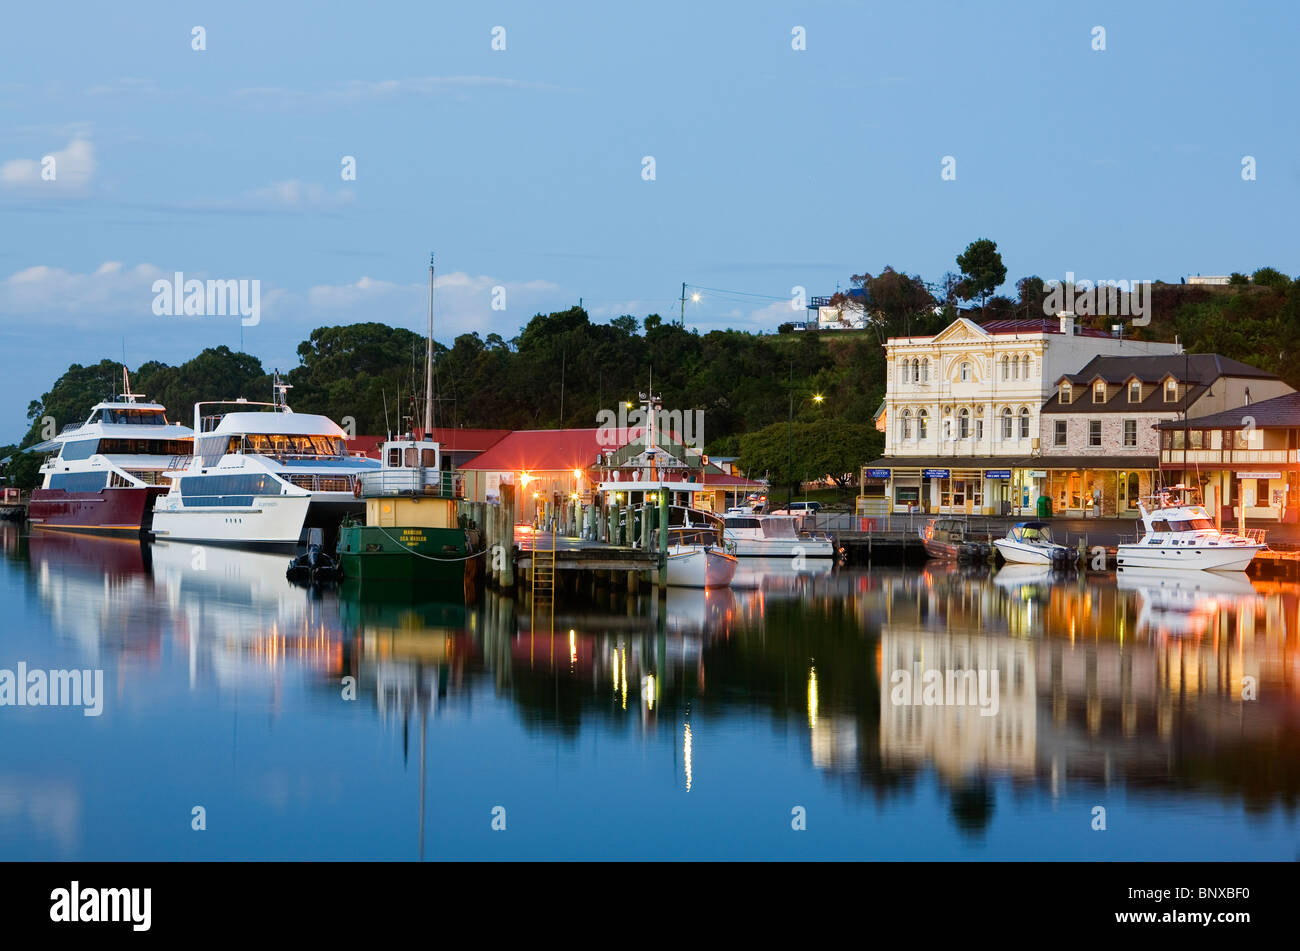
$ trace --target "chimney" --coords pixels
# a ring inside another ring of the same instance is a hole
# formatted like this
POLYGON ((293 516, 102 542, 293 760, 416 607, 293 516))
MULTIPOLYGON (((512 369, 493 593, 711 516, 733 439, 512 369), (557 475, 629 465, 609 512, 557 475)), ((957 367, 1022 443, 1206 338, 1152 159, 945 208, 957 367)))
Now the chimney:
POLYGON ((1061 333, 1069 336, 1073 336, 1075 332, 1075 315, 1071 312, 1063 312, 1058 314, 1060 330, 1061 333))

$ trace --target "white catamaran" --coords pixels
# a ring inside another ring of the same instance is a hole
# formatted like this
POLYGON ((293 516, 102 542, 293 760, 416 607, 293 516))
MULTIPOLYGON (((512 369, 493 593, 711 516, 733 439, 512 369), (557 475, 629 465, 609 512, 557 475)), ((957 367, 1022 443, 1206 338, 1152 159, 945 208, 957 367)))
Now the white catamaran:
POLYGON ((171 489, 155 503, 153 531, 159 538, 234 544, 289 545, 301 543, 309 527, 321 527, 331 534, 345 515, 365 511, 357 489, 361 475, 379 470, 380 461, 347 454, 344 430, 326 416, 292 412, 284 397, 288 387, 275 376, 275 402, 268 404, 239 400, 196 403, 194 456, 179 462, 169 474, 171 489), (203 416, 203 406, 239 406, 238 411, 203 416), (262 407, 261 411, 247 411, 245 407, 262 407))

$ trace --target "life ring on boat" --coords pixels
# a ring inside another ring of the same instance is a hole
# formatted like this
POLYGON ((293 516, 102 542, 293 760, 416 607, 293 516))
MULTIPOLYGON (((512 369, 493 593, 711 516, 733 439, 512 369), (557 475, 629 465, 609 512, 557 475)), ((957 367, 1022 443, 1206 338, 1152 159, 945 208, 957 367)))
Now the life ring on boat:
POLYGON ((361 498, 362 494, 362 482, 360 476, 354 476, 352 491, 355 498, 361 498))

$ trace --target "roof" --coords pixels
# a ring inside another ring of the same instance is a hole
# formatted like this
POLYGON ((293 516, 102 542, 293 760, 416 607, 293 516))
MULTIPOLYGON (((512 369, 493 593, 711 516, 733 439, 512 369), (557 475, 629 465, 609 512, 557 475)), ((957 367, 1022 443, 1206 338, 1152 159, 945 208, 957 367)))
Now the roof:
POLYGON ((611 431, 595 428, 588 429, 520 430, 511 432, 482 453, 464 465, 463 469, 494 471, 518 471, 522 472, 571 470, 575 468, 585 469, 595 463, 602 452, 620 448, 628 442, 630 437, 640 435, 640 429, 623 428, 612 430, 613 441, 601 442, 601 436, 611 431))
POLYGON ((1223 376, 1268 379, 1276 379, 1274 374, 1215 353, 1205 354, 1118 356, 1096 356, 1077 373, 1064 375, 1059 379, 1066 379, 1075 384, 1090 384, 1099 376, 1108 383, 1121 384, 1136 376, 1141 382, 1156 383, 1171 375, 1180 382, 1188 381, 1208 384, 1223 376))
POLYGON ((1191 383, 1184 387, 1183 395, 1175 401, 1165 402, 1163 387, 1156 387, 1143 399, 1136 403, 1129 402, 1126 387, 1120 387, 1102 403, 1094 403, 1089 383, 1081 383, 1082 392, 1068 404, 1061 404, 1059 389, 1044 403, 1040 410, 1041 414, 1082 414, 1123 413, 1132 415, 1181 413, 1184 408, 1192 405, 1209 389, 1209 384, 1191 383))
POLYGON ((198 435, 227 434, 257 434, 312 435, 345 438, 346 432, 329 418, 318 414, 283 412, 232 412, 224 415, 215 429, 198 435))
POLYGON ((1167 421, 1160 424, 1160 429, 1242 429, 1246 424, 1247 417, 1252 420, 1255 428, 1300 428, 1300 392, 1296 392, 1205 416, 1195 417, 1186 421, 1181 420, 1167 421))
MULTIPOLYGON (((1059 318, 1030 318, 998 319, 987 321, 978 325, 986 332, 991 334, 1038 333, 1061 334, 1059 318)), ((1078 327, 1077 322, 1075 335, 1089 337, 1113 337, 1113 334, 1098 329, 1078 327)))

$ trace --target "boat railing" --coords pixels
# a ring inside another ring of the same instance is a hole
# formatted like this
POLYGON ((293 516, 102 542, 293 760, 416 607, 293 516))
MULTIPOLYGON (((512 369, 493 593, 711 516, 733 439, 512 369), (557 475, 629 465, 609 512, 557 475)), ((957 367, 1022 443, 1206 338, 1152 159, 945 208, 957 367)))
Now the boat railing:
POLYGON ((1246 528, 1243 533, 1245 537, 1255 544, 1267 546, 1267 529, 1261 528, 1246 528))
POLYGON ((456 499, 463 497, 463 483, 456 472, 415 467, 413 468, 387 469, 365 473, 360 476, 362 496, 428 496, 437 498, 456 499))

